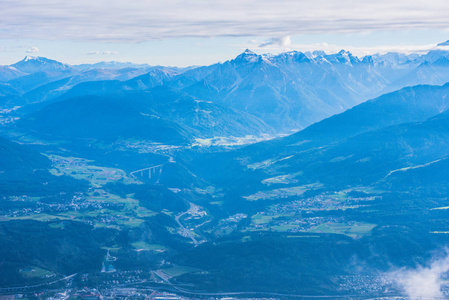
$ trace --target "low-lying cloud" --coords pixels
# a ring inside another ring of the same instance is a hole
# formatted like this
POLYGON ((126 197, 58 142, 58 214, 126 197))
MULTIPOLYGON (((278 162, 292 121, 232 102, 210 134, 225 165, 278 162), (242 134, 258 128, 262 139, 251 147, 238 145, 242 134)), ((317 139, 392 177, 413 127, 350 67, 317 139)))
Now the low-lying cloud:
POLYGON ((402 269, 394 271, 387 275, 396 282, 404 291, 410 299, 446 299, 442 292, 442 287, 445 282, 443 278, 444 275, 449 272, 449 254, 446 250, 446 255, 441 258, 433 260, 431 264, 427 266, 420 266, 415 269, 402 269))
POLYGON ((0 37, 8 39, 24 39, 28 38, 54 40, 61 39, 124 42, 138 42, 161 39, 184 37, 251 36, 266 36, 281 37, 290 35, 324 33, 355 33, 375 31, 426 29, 438 29, 447 30, 449 26, 447 15, 449 8, 449 0, 398 0, 394 1, 388 0, 367 1, 353 0, 330 1, 326 0, 219 0, 215 1, 203 0, 182 1, 178 0, 136 0, 132 1, 112 0, 80 0, 76 1, 56 0, 37 1, 33 0, 2 0, 0 4, 0 37))

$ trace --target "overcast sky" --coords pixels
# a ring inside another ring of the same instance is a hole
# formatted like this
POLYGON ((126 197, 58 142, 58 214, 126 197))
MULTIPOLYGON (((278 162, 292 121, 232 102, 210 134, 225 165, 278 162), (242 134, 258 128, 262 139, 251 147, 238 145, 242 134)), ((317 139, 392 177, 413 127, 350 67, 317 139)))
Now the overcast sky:
POLYGON ((204 0, 106 0, 0 0, 0 64, 12 63, 27 54, 45 56, 71 63, 91 62, 105 60, 132 61, 142 63, 173 65, 207 64, 228 59, 247 48, 260 53, 294 50, 306 51, 313 49, 336 51, 343 47, 360 55, 378 51, 427 51, 440 42, 449 40, 449 1, 445 0, 337 0, 228 0, 224 1, 204 0))

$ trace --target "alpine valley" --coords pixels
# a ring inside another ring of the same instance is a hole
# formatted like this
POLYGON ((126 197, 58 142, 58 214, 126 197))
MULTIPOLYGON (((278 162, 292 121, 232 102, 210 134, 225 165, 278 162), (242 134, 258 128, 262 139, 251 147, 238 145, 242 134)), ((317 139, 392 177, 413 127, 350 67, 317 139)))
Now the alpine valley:
MULTIPOLYGON (((299 298, 303 297, 348 298, 405 297, 403 270, 432 270, 438 258, 446 256, 449 234, 449 52, 442 48, 423 54, 388 53, 358 57, 345 50, 330 55, 319 51, 259 55, 249 50, 228 61, 207 66, 182 68, 113 62, 77 65, 69 65, 43 57, 30 57, 0 69, 0 294, 54 295, 55 291, 64 290, 74 299, 100 296, 106 299, 144 295, 150 291, 168 292, 184 297, 299 298)), ((444 296, 449 290, 447 280, 441 283, 444 296)))

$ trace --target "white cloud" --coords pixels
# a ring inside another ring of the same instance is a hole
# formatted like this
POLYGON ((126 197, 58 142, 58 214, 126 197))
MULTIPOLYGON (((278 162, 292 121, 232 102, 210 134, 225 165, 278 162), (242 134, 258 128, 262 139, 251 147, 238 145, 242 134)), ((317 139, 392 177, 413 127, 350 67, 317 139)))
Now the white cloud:
POLYGON ((283 36, 285 37, 276 38, 272 38, 271 40, 261 44, 260 46, 259 44, 259 48, 262 48, 273 45, 279 46, 283 48, 287 48, 291 45, 291 41, 290 36, 283 36))
POLYGON ((397 282, 399 286, 403 289, 410 299, 443 299, 442 286, 446 283, 442 276, 449 272, 449 257, 446 251, 446 257, 434 260, 430 265, 426 267, 420 266, 415 269, 402 269, 389 273, 388 276, 392 279, 397 282))
POLYGON ((26 51, 26 53, 35 53, 39 51, 40 50, 36 47, 35 46, 28 48, 26 51))
POLYGON ((190 1, 176 0, 136 0, 132 1, 112 0, 80 0, 76 1, 56 0, 37 1, 33 0, 2 0, 0 12, 0 37, 8 39, 42 39, 55 40, 59 39, 125 42, 138 42, 161 39, 183 37, 246 36, 270 36, 277 37, 302 34, 327 33, 357 33, 373 31, 428 29, 448 30, 449 26, 447 15, 449 8, 449 1, 445 0, 376 0, 342 0, 338 1, 322 0, 194 0, 190 1))

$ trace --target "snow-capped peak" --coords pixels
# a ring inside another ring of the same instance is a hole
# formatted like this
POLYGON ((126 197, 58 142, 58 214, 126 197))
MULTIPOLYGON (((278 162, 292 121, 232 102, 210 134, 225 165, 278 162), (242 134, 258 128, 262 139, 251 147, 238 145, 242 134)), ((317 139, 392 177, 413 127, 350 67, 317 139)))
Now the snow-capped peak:
POLYGON ((234 61, 239 62, 255 62, 259 60, 260 58, 261 57, 254 52, 248 49, 245 50, 245 51, 236 57, 234 61))
POLYGON ((256 53, 248 49, 247 49, 241 54, 252 55, 258 55, 256 53))
POLYGON ((43 57, 35 56, 26 56, 24 59, 10 66, 13 67, 22 72, 30 74, 38 72, 62 72, 73 71, 73 68, 68 65, 64 64, 60 62, 43 57))
POLYGON ((32 56, 27 56, 22 60, 26 62, 32 60, 38 60, 38 57, 32 56))

